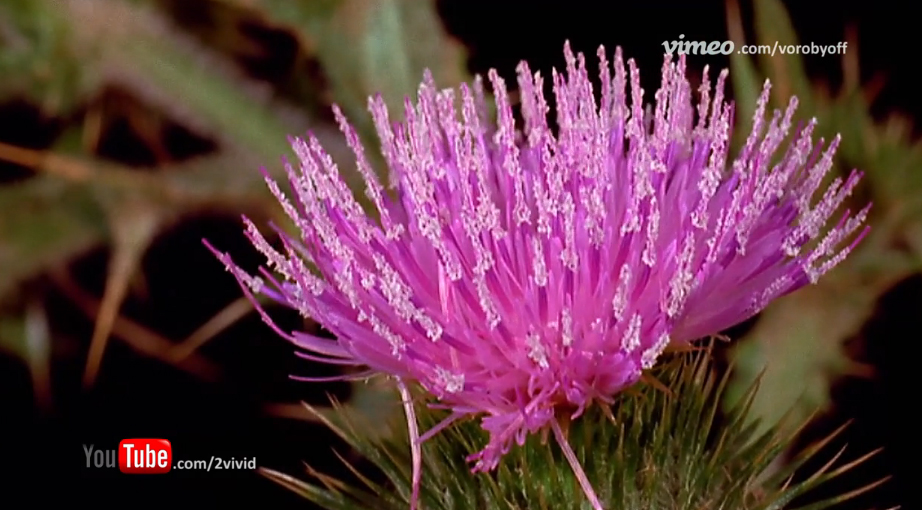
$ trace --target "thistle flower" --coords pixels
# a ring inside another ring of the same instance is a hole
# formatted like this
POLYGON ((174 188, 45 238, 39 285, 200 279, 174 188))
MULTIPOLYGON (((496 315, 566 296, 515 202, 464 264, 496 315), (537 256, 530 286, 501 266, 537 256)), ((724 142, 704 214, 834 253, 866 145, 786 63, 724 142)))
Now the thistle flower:
POLYGON ((335 106, 334 112, 366 180, 366 193, 378 216, 373 220, 356 200, 333 161, 313 136, 291 141, 300 165, 286 164, 293 200, 266 174, 268 186, 301 233, 299 240, 276 228, 284 248, 275 250, 246 217, 246 234, 282 279, 262 268, 260 277, 249 275, 212 247, 251 298, 259 292, 301 312, 334 333, 337 341, 279 329, 260 307, 264 320, 312 360, 367 367, 359 378, 382 372, 396 378, 408 413, 416 490, 420 474, 419 443, 460 417, 477 416, 491 437, 483 450, 470 457, 476 471, 491 471, 512 445, 539 431, 552 431, 594 508, 603 508, 568 444, 561 421, 576 418, 590 406, 608 404, 652 367, 665 349, 713 334, 755 315, 772 300, 809 283, 843 260, 869 229, 858 231, 869 211, 846 212, 832 229, 825 225, 860 180, 859 171, 835 180, 817 201, 812 200, 830 168, 839 137, 825 147, 812 141, 815 119, 798 129, 783 155, 777 152, 791 131, 796 99, 765 124, 769 82, 758 100, 752 130, 736 160, 727 161, 734 107, 724 101, 725 70, 712 88, 706 71, 694 105, 683 56, 676 63, 666 56, 654 107, 645 117, 638 70, 630 59, 625 67, 619 48, 611 66, 603 48, 599 48, 601 92, 597 101, 582 54, 574 55, 566 44, 566 74, 552 73, 558 130, 549 128, 542 76, 521 62, 517 75, 525 129, 517 132, 506 84, 494 70, 489 73, 498 112, 495 124, 489 119, 480 81, 460 87, 460 104, 454 90, 438 90, 427 72, 415 105, 407 98, 404 124, 392 124, 381 97, 368 101, 391 177, 388 191, 379 183, 354 130, 335 106), (417 382, 452 412, 449 418, 420 437, 409 399, 408 382, 417 382))

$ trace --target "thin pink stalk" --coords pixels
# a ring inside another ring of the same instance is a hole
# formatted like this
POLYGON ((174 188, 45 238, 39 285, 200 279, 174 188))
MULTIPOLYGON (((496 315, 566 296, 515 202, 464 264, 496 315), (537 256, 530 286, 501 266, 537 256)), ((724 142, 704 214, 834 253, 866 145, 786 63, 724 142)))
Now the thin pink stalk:
POLYGON ((419 436, 419 431, 414 408, 409 390, 403 381, 397 378, 397 387, 403 403, 408 425, 408 430, 411 448, 412 468, 412 491, 410 503, 410 510, 417 510, 419 497, 419 493, 421 482, 421 446, 419 436))
POLYGON ((570 446, 557 420, 551 420, 551 427, 554 433, 555 437, 563 452, 580 485, 591 504, 594 510, 605 510, 602 504, 591 485, 574 452, 570 446))

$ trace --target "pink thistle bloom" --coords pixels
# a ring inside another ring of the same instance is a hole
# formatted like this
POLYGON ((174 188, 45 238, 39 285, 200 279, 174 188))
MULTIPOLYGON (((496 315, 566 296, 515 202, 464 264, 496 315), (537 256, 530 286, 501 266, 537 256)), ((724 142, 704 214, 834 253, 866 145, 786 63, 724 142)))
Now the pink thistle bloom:
POLYGON ((533 433, 551 428, 594 508, 602 509, 557 420, 578 417, 589 405, 609 403, 651 368, 665 348, 716 333, 756 314, 772 300, 812 282, 843 260, 869 229, 860 230, 870 208, 844 215, 832 229, 825 225, 860 180, 860 172, 835 180, 816 202, 813 198, 830 168, 839 137, 825 147, 812 141, 815 119, 796 132, 783 154, 777 152, 791 130, 796 99, 765 124, 769 82, 760 96, 749 137, 735 160, 727 161, 734 107, 724 101, 725 70, 712 88, 706 74, 694 104, 683 57, 676 63, 666 56, 654 109, 644 115, 638 72, 632 59, 625 68, 619 49, 611 66, 599 48, 601 96, 597 102, 582 54, 574 56, 566 44, 566 74, 552 73, 559 131, 549 129, 541 76, 522 62, 517 72, 525 130, 516 131, 506 85, 494 70, 489 73, 498 113, 495 125, 488 118, 480 80, 471 88, 437 90, 428 72, 419 89, 416 105, 407 98, 404 124, 392 124, 381 97, 368 101, 391 175, 390 194, 377 180, 356 134, 337 107, 333 109, 367 183, 366 194, 378 215, 373 220, 356 200, 333 161, 313 136, 291 141, 301 164, 287 165, 291 198, 267 175, 268 186, 302 234, 298 240, 277 229, 284 248, 276 251, 246 217, 246 234, 281 278, 262 268, 260 278, 245 273, 225 254, 215 251, 251 298, 259 292, 301 312, 334 333, 337 341, 278 329, 260 307, 260 314, 274 330, 304 350, 303 358, 368 368, 360 377, 382 372, 395 377, 405 401, 413 447, 415 507, 420 473, 420 443, 456 418, 478 416, 491 437, 484 450, 470 457, 476 471, 491 470, 511 447, 533 433), (405 383, 416 381, 453 413, 444 423, 420 437, 405 383))

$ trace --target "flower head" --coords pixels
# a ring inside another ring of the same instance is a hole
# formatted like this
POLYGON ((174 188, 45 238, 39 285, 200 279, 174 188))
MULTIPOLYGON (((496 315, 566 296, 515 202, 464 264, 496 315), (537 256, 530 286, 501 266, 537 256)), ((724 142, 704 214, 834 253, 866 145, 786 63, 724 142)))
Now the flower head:
POLYGON ((303 356, 336 364, 368 366, 369 371, 419 383, 459 417, 478 415, 491 438, 485 448, 471 458, 477 470, 491 470, 514 442, 522 443, 528 434, 551 428, 568 453, 557 419, 565 415, 575 418, 590 405, 609 402, 651 367, 666 347, 716 333, 756 314, 773 299, 814 281, 844 258, 867 231, 856 234, 869 210, 845 214, 831 230, 825 224, 859 181, 859 172, 835 180, 817 201, 813 198, 832 164, 839 137, 825 147, 812 141, 815 120, 798 129, 783 154, 778 151, 791 130, 796 99, 765 123, 769 83, 759 98, 750 134, 736 160, 728 157, 734 108, 724 100, 725 71, 712 89, 706 73, 695 103, 683 60, 666 57, 654 107, 645 114, 637 67, 616 51, 613 66, 599 48, 601 89, 598 101, 582 55, 574 55, 566 45, 566 73, 552 75, 558 129, 549 128, 542 77, 523 62, 517 69, 524 129, 517 131, 506 85, 494 70, 489 73, 498 112, 495 123, 488 119, 481 85, 438 91, 427 73, 415 104, 406 101, 405 124, 392 124, 381 98, 368 101, 391 177, 388 190, 378 182, 355 132, 338 109, 334 111, 364 177, 374 220, 354 197, 331 158, 313 137, 292 140, 300 165, 287 165, 291 198, 267 175, 269 186, 301 233, 298 240, 277 229, 285 248, 277 252, 246 217, 247 234, 281 278, 263 269, 261 278, 250 276, 233 264, 227 255, 216 252, 250 295, 261 292, 319 322, 338 337, 333 341, 298 332, 276 331, 308 352, 303 356))

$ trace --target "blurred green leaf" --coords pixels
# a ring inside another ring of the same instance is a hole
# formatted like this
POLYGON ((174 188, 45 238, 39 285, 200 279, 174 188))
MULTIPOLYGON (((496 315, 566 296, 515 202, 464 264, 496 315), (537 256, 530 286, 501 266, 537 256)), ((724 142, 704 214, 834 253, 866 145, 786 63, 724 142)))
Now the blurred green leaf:
MULTIPOLYGON (((210 157, 183 164, 184 172, 154 174, 134 171, 103 161, 23 150, 20 158, 33 160, 39 175, 24 182, 0 187, 0 296, 4 296, 22 281, 37 275, 45 269, 67 261, 76 255, 107 242, 112 233, 107 222, 109 218, 122 216, 107 209, 109 202, 139 195, 151 210, 174 216, 186 210, 208 204, 241 207, 255 200, 256 193, 231 180, 223 185, 213 184, 205 190, 200 189, 207 176, 217 180, 213 175, 220 171, 225 178, 234 174, 228 172, 230 161, 218 157, 219 168, 210 157), (198 181, 200 187, 191 186, 198 181)), ((243 181, 251 186, 255 179, 243 181)), ((4 156, 10 151, 4 148, 4 156)))
POLYGON ((100 83, 92 74, 81 71, 82 62, 90 57, 72 43, 72 27, 58 2, 27 0, 5 0, 0 6, 0 77, 0 100, 16 95, 33 100, 48 115, 67 115, 87 96, 97 91, 100 83))
MULTIPOLYGON (((50 36, 66 38, 55 43, 74 53, 63 61, 80 61, 82 74, 124 86, 186 125, 223 143, 220 155, 184 163, 158 177, 129 176, 125 171, 95 175, 86 184, 54 183, 52 179, 4 189, 1 197, 6 217, 0 217, 0 239, 6 240, 0 252, 4 274, 1 295, 14 283, 76 253, 105 241, 108 232, 91 189, 143 187, 153 207, 171 209, 240 201, 266 194, 256 166, 263 164, 277 175, 282 166, 270 163, 289 151, 286 135, 301 132, 309 123, 292 108, 281 106, 268 91, 243 78, 232 67, 172 27, 158 13, 140 3, 117 0, 42 0, 5 4, 4 9, 17 9, 16 20, 40 20, 45 11, 68 21, 67 30, 44 29, 42 43, 50 36), (29 203, 36 214, 26 217, 13 217, 16 202, 29 203)), ((378 86, 395 102, 413 91, 427 65, 451 84, 460 76, 461 60, 455 44, 449 46, 430 2, 422 10, 404 2, 326 2, 299 3, 271 2, 272 8, 300 8, 302 15, 293 19, 307 22, 310 33, 321 48, 322 61, 332 66, 332 74, 357 87, 340 95, 356 109, 364 107, 365 97, 378 86), (448 64, 438 58, 445 47, 455 58, 448 64), (423 40, 406 41, 403 34, 412 33, 423 40)), ((338 163, 348 165, 353 157, 338 132, 326 124, 316 124, 313 131, 338 163)), ((353 183, 357 177, 345 172, 353 183)))
POLYGON ((46 268, 63 262, 78 253, 95 247, 108 236, 104 213, 97 203, 90 189, 84 184, 69 182, 48 176, 39 176, 19 184, 0 186, 0 273, 0 296, 6 295, 12 288, 24 279, 36 275, 46 268))
MULTIPOLYGON (((218 140, 225 146, 218 155, 199 158, 156 173, 135 172, 85 157, 81 148, 74 146, 74 130, 67 130, 68 151, 74 154, 86 174, 78 177, 82 182, 59 182, 48 176, 19 185, 0 187, 0 297, 10 290, 13 285, 81 252, 108 241, 109 232, 98 196, 114 189, 116 193, 141 192, 153 208, 179 214, 211 204, 237 209, 267 195, 258 167, 288 153, 287 136, 305 127, 307 121, 292 110, 281 108, 214 56, 174 30, 156 12, 118 0, 39 0, 27 3, 30 10, 19 16, 24 19, 40 18, 45 9, 70 22, 58 35, 68 38, 61 44, 86 57, 69 57, 62 60, 81 63, 84 75, 96 75, 105 83, 119 83, 171 114, 175 119, 218 140)), ((335 128, 319 124, 314 131, 333 156, 339 160, 352 157, 335 128)), ((43 168, 65 160, 39 157, 33 163, 43 168)), ((278 175, 282 165, 266 164, 269 171, 278 175)), ((3 6, 26 8, 26 3, 20 2, 3 6)))
POLYGON ((759 419, 761 432, 776 425, 782 417, 790 413, 792 423, 801 423, 818 409, 825 409, 829 401, 829 380, 849 371, 852 364, 841 349, 844 340, 855 335, 872 312, 876 296, 870 293, 859 295, 850 290, 844 299, 842 294, 830 295, 830 289, 820 286, 803 289, 769 307, 763 314, 752 331, 736 345, 731 355, 735 359, 734 376, 726 396, 728 406, 734 405, 748 386, 761 377, 761 385, 752 407, 753 419, 759 419))
MULTIPOLYGON (((789 98, 796 95, 804 112, 812 110, 812 102, 813 88, 808 78, 799 52, 778 52, 774 55, 765 52, 760 55, 761 64, 773 86, 772 96, 776 105, 786 104, 789 98)), ((755 29, 757 38, 757 44, 774 48, 776 44, 780 46, 797 45, 798 41, 792 22, 781 0, 754 0, 755 29)))
POLYGON ((394 431, 385 425, 403 416, 403 410, 394 382, 379 376, 369 379, 353 382, 351 396, 347 403, 337 408, 329 407, 316 409, 334 423, 343 423, 349 419, 364 420, 371 424, 379 424, 375 427, 370 427, 365 431, 369 436, 385 437, 394 431))
POLYGON ((829 383, 844 375, 872 376, 867 369, 848 358, 843 350, 845 342, 856 337, 873 312, 879 298, 902 279, 922 269, 922 258, 891 248, 894 233, 900 226, 890 221, 880 220, 862 244, 844 263, 814 285, 806 287, 773 303, 762 313, 753 329, 735 345, 730 354, 734 362, 734 374, 726 395, 725 405, 731 407, 756 378, 761 380, 760 389, 752 405, 750 420, 759 421, 761 430, 773 427, 786 412, 797 422, 819 409, 826 409, 830 400, 829 383))
POLYGON ((252 5, 274 22, 291 28, 311 51, 316 53, 330 82, 334 98, 368 142, 374 128, 365 109, 369 95, 380 93, 391 110, 392 118, 396 120, 402 116, 404 96, 414 94, 425 70, 430 68, 437 83, 447 87, 468 80, 462 46, 447 35, 435 9, 434 1, 427 0, 330 0, 323 2, 287 2, 276 0, 252 0, 242 3, 252 5))
POLYGON ((241 7, 251 8, 261 13, 265 16, 284 26, 303 27, 315 26, 317 19, 326 20, 347 0, 316 0, 308 1, 272 0, 223 0, 223 2, 241 7))
MULTIPOLYGON (((760 392, 752 406, 752 419, 761 420, 763 428, 774 424, 788 410, 798 417, 829 404, 829 383, 847 373, 854 373, 857 367, 843 352, 844 343, 857 335, 882 295, 899 281, 922 269, 922 241, 912 240, 922 223, 922 143, 912 139, 909 123, 895 116, 879 123, 871 113, 870 96, 858 83, 857 44, 850 42, 844 64, 845 83, 841 91, 833 96, 821 86, 810 86, 802 59, 796 54, 761 55, 759 69, 750 55, 732 54, 733 71, 742 75, 733 77, 735 95, 747 110, 737 110, 742 115, 750 115, 763 78, 770 78, 773 85, 772 103, 777 107, 783 106, 791 95, 799 96, 799 118, 818 118, 817 133, 828 141, 838 133, 842 136, 834 168, 826 182, 855 168, 866 171, 865 182, 848 204, 853 208, 863 207, 870 199, 874 201, 870 234, 842 265, 814 285, 777 301, 761 315, 753 330, 738 343, 732 354, 737 368, 727 396, 727 406, 764 370, 760 392), (911 253, 901 249, 900 244, 914 248, 911 253)), ((759 45, 796 44, 796 37, 789 18, 780 0, 754 0, 755 24, 759 45)), ((744 42, 737 6, 732 2, 727 10, 730 35, 738 45, 744 42)))
POLYGON ((400 421, 405 414, 394 382, 384 377, 374 377, 352 382, 349 401, 331 406, 311 407, 300 403, 270 404, 266 406, 266 412, 271 415, 315 422, 328 422, 342 427, 350 421, 374 424, 363 431, 368 437, 383 439, 391 436, 396 431, 391 425, 400 421))
POLYGON ((395 114, 402 111, 404 97, 415 92, 426 68, 430 69, 437 84, 453 87, 469 78, 465 71, 465 61, 460 43, 448 37, 435 9, 435 2, 425 2, 424 8, 419 1, 405 0, 388 0, 378 1, 362 0, 361 4, 366 10, 365 32, 362 43, 365 88, 381 93, 388 105, 395 114))
MULTIPOLYGON (((735 52, 730 55, 730 77, 736 101, 734 102, 739 127, 748 128, 756 108, 756 103, 764 81, 760 76, 752 59, 747 55, 735 52)), ((737 0, 729 0, 727 10, 727 22, 730 39, 734 42, 735 47, 741 47, 746 44, 742 21, 737 0)), ((745 129, 737 129, 735 143, 740 146, 744 141, 746 136, 745 129)))
POLYGON ((248 80, 230 64, 177 30, 161 15, 152 9, 132 6, 122 0, 66 0, 65 4, 73 26, 75 43, 94 49, 98 55, 97 60, 85 63, 89 72, 100 73, 108 82, 124 86, 147 102, 163 110, 174 119, 206 136, 210 136, 235 149, 251 151, 264 158, 277 158, 288 151, 286 136, 306 128, 306 120, 299 117, 297 111, 274 102, 268 89, 248 80))

